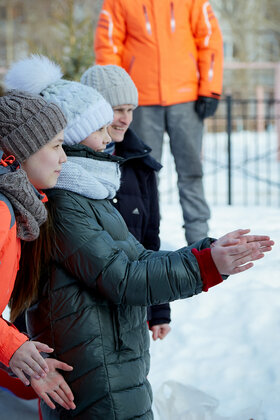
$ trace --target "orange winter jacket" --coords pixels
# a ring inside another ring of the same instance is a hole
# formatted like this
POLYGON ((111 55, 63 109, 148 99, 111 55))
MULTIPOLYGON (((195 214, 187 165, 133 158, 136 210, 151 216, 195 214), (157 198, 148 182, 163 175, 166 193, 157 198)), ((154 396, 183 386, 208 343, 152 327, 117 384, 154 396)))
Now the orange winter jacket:
MULTIPOLYGON (((11 205, 9 201, 4 195, 0 193, 0 314, 2 314, 9 301, 13 289, 16 276, 19 266, 21 247, 20 241, 16 235, 16 223, 14 213, 11 205)), ((14 353, 24 342, 28 340, 27 336, 21 333, 11 324, 6 321, 0 315, 0 361, 7 366, 9 365, 9 361, 14 353)))
POLYGON ((105 0, 101 11, 95 36, 95 44, 96 64, 115 64, 121 66, 130 74, 139 91, 139 105, 169 105, 197 100, 198 95, 219 98, 222 90, 222 73, 223 51, 222 37, 218 22, 208 1, 199 0, 105 0))

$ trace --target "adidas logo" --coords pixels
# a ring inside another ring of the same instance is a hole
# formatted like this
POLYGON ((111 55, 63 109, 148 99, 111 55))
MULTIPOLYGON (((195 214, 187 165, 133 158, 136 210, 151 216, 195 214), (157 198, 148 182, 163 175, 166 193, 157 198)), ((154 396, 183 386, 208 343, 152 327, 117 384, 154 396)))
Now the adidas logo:
POLYGON ((138 209, 139 208, 135 208, 132 212, 132 214, 137 215, 141 214, 140 213, 138 209))

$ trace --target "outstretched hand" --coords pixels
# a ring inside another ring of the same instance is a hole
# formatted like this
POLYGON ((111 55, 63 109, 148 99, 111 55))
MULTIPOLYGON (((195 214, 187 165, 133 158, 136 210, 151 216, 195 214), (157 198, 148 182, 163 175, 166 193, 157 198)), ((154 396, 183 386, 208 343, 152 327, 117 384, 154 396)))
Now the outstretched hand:
POLYGON ((260 259, 264 257, 264 252, 270 252, 274 243, 269 236, 263 235, 247 235, 250 231, 250 229, 240 229, 229 233, 220 238, 212 244, 211 254, 215 264, 219 272, 226 275, 235 274, 245 271, 251 268, 253 265, 252 261, 260 259))
POLYGON ((76 408, 74 401, 74 397, 70 388, 63 377, 56 369, 67 371, 72 371, 74 367, 72 367, 67 364, 52 358, 45 359, 48 366, 49 371, 47 375, 43 378, 39 379, 31 379, 31 385, 40 398, 44 400, 47 405, 52 409, 55 409, 55 405, 50 398, 54 401, 59 404, 63 407, 68 410, 76 408))

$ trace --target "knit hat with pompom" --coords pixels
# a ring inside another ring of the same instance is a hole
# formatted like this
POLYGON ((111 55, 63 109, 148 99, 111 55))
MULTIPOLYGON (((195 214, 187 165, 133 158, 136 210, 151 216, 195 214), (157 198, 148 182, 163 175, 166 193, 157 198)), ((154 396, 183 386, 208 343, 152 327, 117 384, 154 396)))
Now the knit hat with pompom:
POLYGON ((66 125, 66 120, 60 108, 55 104, 44 100, 42 96, 27 93, 15 90, 12 90, 0 97, 0 147, 6 155, 13 155, 21 163, 27 159, 55 137, 66 125))
POLYGON ((78 144, 92 133, 111 123, 113 119, 113 110, 107 101, 94 89, 77 82, 62 79, 62 72, 60 66, 48 59, 47 57, 38 55, 33 55, 28 58, 19 61, 12 65, 5 78, 5 85, 7 89, 17 89, 28 92, 32 94, 39 94, 48 102, 52 102, 57 104, 66 116, 68 122, 64 132, 64 143, 68 145, 78 144))

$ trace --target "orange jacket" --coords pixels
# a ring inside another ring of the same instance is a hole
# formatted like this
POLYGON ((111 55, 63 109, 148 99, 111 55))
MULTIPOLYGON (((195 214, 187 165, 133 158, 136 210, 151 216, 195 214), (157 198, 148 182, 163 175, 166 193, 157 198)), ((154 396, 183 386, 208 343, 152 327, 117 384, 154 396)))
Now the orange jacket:
MULTIPOLYGON (((0 192, 0 314, 2 314, 9 301, 13 289, 16 276, 19 266, 21 247, 20 241, 16 235, 16 224, 13 210, 9 201, 0 192)), ((24 342, 28 340, 27 336, 21 333, 11 324, 6 321, 0 315, 0 361, 7 366, 9 365, 9 361, 14 353, 24 342)))
POLYGON ((130 74, 139 91, 139 105, 169 105, 197 100, 197 95, 219 98, 222 90, 222 77, 223 49, 221 32, 216 18, 208 1, 199 0, 105 0, 100 15, 95 37, 96 64, 115 64, 121 66, 130 74))

